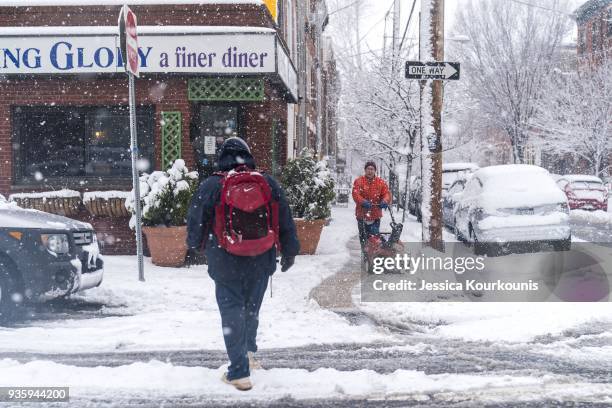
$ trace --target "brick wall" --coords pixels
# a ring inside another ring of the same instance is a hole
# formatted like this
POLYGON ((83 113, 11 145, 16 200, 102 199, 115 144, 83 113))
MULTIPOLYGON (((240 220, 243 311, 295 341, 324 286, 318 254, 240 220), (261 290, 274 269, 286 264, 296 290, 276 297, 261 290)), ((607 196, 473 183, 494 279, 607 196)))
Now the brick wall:
MULTIPOLYGON (((8 76, 0 80, 0 192, 6 195, 15 192, 41 191, 66 187, 84 192, 115 189, 131 190, 131 180, 116 184, 104 183, 103 187, 85 187, 77 185, 29 186, 15 186, 13 180, 13 163, 11 109, 15 106, 31 106, 48 104, 81 106, 128 105, 127 76, 119 75, 23 76, 8 76)), ((265 27, 272 27, 269 14, 262 5, 187 5, 133 6, 140 25, 243 25, 265 27)), ((155 106, 155 169, 161 168, 161 112, 166 111, 180 111, 182 115, 182 155, 190 169, 195 169, 195 157, 190 140, 191 104, 187 99, 187 83, 189 77, 173 75, 148 75, 136 81, 136 98, 139 104, 155 106)), ((119 6, 65 7, 0 7, 0 26, 40 26, 116 25, 119 6)), ((271 171, 272 141, 271 132, 273 119, 278 120, 281 131, 286 135, 287 112, 286 104, 275 87, 266 79, 265 92, 267 97, 263 103, 245 103, 244 127, 247 141, 251 146, 259 167, 267 171, 271 171)), ((93 217, 84 208, 76 218, 93 224, 104 246, 103 253, 112 254, 135 254, 134 232, 128 228, 128 218, 114 219, 93 217)), ((282 141, 280 155, 281 163, 287 159, 286 141, 282 141)))
MULTIPOLYGON (((13 186, 13 177, 11 106, 42 105, 48 104, 84 106, 125 105, 128 100, 126 77, 122 76, 104 76, 92 77, 67 76, 63 77, 43 77, 13 78, 0 84, 0 118, 6 118, 0 122, 0 191, 6 195, 20 191, 40 191, 49 190, 50 186, 13 186)), ((139 104, 155 106, 155 169, 161 168, 161 127, 161 111, 180 111, 182 115, 182 156, 190 169, 195 168, 195 156, 190 140, 191 103, 187 99, 187 77, 169 76, 152 76, 142 80, 137 80, 136 97, 139 104)), ((261 103, 243 103, 246 111, 244 124, 247 142, 251 145, 253 153, 260 168, 270 172, 272 166, 271 159, 272 144, 271 131, 273 119, 277 119, 282 131, 286 129, 287 115, 286 104, 281 98, 276 88, 266 81, 266 100, 261 103)), ((107 234, 115 237, 114 241, 108 241, 106 253, 124 254, 134 252, 135 244, 133 238, 133 232, 127 228, 127 220, 91 218, 85 210, 78 218, 93 224, 98 233, 107 234)), ((54 189, 66 187, 82 191, 119 189, 124 190, 131 190, 131 180, 126 180, 124 184, 118 185, 106 184, 102 187, 89 188, 76 185, 53 185, 54 189)), ((280 158, 283 163, 286 159, 286 143, 283 142, 280 158)))
MULTIPOLYGON (((194 4, 182 5, 172 5, 152 5, 130 6, 137 16, 139 25, 211 25, 215 26, 224 25, 238 25, 262 27, 272 27, 272 22, 267 11, 263 5, 239 4, 233 5, 229 4, 201 5, 194 4)), ((58 7, 0 7, 0 26, 116 26, 121 6, 60 6, 58 7)))

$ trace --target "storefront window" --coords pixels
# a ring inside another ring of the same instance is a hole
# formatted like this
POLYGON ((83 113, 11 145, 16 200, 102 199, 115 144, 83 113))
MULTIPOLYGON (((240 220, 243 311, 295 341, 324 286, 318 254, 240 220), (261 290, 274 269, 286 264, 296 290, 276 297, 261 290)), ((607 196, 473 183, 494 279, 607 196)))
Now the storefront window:
POLYGON ((198 155, 198 170, 203 177, 207 176, 213 172, 216 164, 216 157, 221 146, 228 137, 239 136, 239 110, 238 106, 230 105, 197 105, 192 138, 193 145, 198 155))
MULTIPOLYGON (((127 107, 94 107, 38 106, 36 107, 17 107, 13 108, 15 167, 15 178, 17 184, 61 182, 68 185, 70 181, 92 181, 110 178, 130 180, 131 176, 129 113, 127 107)), ((137 126, 141 156, 153 164, 154 154, 154 107, 139 107, 137 111, 137 126)))

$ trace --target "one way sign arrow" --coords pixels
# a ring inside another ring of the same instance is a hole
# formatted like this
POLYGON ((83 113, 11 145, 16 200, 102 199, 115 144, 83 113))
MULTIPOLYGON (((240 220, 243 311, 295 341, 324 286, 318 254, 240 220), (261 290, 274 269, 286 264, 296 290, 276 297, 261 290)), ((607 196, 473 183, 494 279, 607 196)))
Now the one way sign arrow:
POLYGON ((405 75, 407 79, 413 79, 424 80, 428 79, 439 80, 458 80, 460 76, 460 63, 454 62, 432 62, 406 61, 406 70, 405 75))

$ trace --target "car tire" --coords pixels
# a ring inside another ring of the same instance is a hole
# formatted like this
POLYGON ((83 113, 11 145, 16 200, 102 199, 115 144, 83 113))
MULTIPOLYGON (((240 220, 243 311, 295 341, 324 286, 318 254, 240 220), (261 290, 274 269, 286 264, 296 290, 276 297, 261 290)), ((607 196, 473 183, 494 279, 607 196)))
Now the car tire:
POLYGON ((19 295, 18 289, 16 284, 4 267, 0 265, 0 325, 10 324, 18 317, 19 307, 21 302, 16 301, 16 295, 19 295))
POLYGON ((554 250, 554 251, 559 252, 570 251, 571 249, 571 237, 568 238, 563 240, 555 241, 552 243, 554 250))
POLYGON ((488 255, 489 250, 489 246, 488 243, 480 242, 477 237, 475 232, 471 224, 468 225, 470 235, 474 250, 474 254, 477 255, 488 255))

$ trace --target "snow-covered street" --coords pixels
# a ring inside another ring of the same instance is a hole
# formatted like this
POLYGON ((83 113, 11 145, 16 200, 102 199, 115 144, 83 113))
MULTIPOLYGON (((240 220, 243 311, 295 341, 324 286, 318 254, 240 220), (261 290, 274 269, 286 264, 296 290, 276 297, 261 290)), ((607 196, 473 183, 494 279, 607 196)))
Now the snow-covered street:
MULTIPOLYGON (((522 401, 548 406, 570 402, 612 404, 612 308, 609 303, 489 303, 486 308, 476 303, 361 303, 354 297, 355 307, 334 312, 322 308, 308 295, 319 282, 336 273, 359 273, 359 260, 351 208, 334 208, 331 224, 325 228, 317 256, 299 256, 294 269, 284 274, 274 274, 273 297, 265 299, 260 318, 259 354, 265 369, 253 373, 254 390, 243 394, 219 381, 227 361, 211 282, 203 267, 171 269, 147 265, 147 282, 138 282, 134 257, 106 257, 106 273, 103 285, 73 298, 37 308, 32 318, 13 327, 0 329, 0 363, 3 375, 0 385, 46 385, 69 386, 74 406, 138 406, 165 405, 204 406, 233 405, 239 402, 283 406, 351 406, 376 402, 448 406, 491 403, 509 407, 522 401)), ((407 221, 405 238, 418 233, 419 223, 407 221)))

